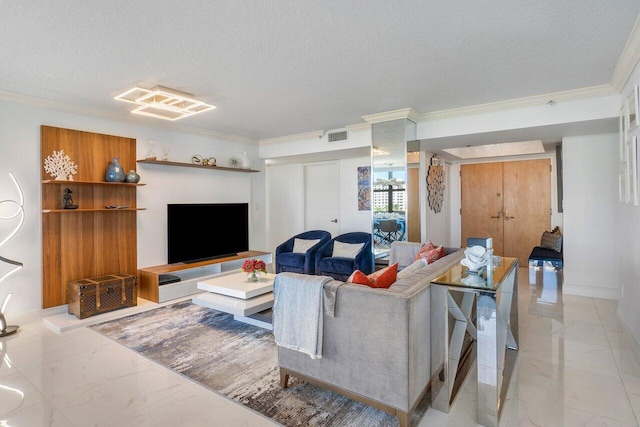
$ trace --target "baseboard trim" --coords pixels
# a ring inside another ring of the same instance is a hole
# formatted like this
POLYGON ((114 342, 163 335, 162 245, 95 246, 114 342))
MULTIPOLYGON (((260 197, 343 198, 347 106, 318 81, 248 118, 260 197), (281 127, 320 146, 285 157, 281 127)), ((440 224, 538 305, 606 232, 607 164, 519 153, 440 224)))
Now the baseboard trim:
POLYGON ((621 323, 624 330, 624 334, 630 336, 629 348, 636 363, 640 366, 640 343, 637 338, 632 331, 622 313, 619 307, 616 311, 618 317, 621 323))
POLYGON ((563 283, 562 288, 563 294, 582 296, 597 298, 607 299, 612 300, 619 300, 619 289, 606 288, 585 286, 583 285, 574 285, 566 283, 563 283))

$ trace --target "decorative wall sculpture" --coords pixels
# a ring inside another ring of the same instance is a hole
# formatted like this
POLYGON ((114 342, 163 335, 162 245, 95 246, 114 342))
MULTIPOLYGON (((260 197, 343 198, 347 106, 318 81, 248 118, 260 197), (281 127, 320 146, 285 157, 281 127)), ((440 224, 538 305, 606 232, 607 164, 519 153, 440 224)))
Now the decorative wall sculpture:
MULTIPOLYGON (((0 216, 0 219, 5 220, 11 220, 18 217, 17 223, 14 228, 4 239, 0 241, 0 248, 14 236, 20 229, 24 221, 24 199, 22 191, 12 172, 9 174, 19 193, 19 201, 10 200, 4 200, 0 201, 0 205, 5 204, 13 205, 16 209, 15 213, 9 214, 6 216, 0 216)), ((12 295, 10 292, 6 297, 0 309, 0 338, 17 332, 18 326, 6 324, 4 313, 12 295)), ((0 283, 10 275, 21 269, 23 265, 22 263, 0 256, 0 261, 4 262, 13 266, 14 267, 3 274, 0 278, 0 283)))
POLYGON ((434 212, 438 213, 441 211, 444 198, 445 185, 444 162, 435 155, 431 159, 427 177, 428 200, 429 206, 434 212))

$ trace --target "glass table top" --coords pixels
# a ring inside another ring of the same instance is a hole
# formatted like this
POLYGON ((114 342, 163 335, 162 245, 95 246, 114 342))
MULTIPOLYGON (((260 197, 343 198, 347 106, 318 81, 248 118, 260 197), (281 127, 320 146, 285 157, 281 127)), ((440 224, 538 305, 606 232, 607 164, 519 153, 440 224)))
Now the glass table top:
POLYGON ((500 286, 509 272, 517 263, 517 258, 500 257, 500 263, 494 263, 493 273, 488 275, 486 269, 483 269, 481 273, 472 273, 459 263, 441 275, 432 280, 432 284, 480 290, 489 291, 496 291, 500 286))

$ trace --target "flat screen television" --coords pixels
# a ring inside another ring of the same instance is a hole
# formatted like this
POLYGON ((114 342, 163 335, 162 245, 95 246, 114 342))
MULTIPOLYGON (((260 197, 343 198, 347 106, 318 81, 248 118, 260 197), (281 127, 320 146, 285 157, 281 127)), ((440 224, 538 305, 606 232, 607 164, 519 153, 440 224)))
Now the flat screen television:
POLYGON ((223 204, 167 204, 168 245, 168 263, 189 263, 235 255, 249 249, 249 232, 248 203, 227 203, 223 204))

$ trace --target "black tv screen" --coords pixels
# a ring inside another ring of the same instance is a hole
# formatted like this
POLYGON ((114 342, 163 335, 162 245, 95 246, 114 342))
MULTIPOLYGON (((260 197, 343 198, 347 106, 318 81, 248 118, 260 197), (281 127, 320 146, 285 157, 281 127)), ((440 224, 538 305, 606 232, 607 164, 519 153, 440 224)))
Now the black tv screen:
POLYGON ((249 249, 248 203, 231 203, 227 204, 167 204, 168 240, 168 263, 171 264, 183 262, 188 263, 234 255, 249 249))

